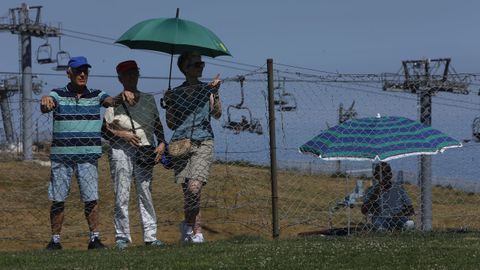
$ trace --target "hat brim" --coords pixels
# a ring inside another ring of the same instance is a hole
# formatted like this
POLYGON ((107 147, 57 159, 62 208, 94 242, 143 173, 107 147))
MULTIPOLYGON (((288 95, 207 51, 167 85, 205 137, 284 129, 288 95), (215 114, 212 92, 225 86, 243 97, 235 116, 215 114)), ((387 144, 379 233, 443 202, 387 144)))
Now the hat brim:
POLYGON ((86 66, 90 68, 93 67, 89 64, 82 64, 74 66, 73 65, 69 67, 74 68, 78 68, 84 66, 86 66))

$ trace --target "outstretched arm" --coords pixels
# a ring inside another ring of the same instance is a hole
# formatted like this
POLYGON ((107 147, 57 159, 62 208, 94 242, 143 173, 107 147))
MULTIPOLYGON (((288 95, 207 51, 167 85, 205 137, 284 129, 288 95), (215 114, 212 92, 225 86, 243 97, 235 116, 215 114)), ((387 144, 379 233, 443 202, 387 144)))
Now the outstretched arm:
POLYGON ((40 104, 40 108, 42 113, 48 113, 52 111, 55 107, 56 105, 54 100, 53 97, 49 96, 43 96, 41 99, 40 104))
POLYGON ((114 97, 109 97, 105 98, 102 104, 103 107, 116 107, 120 105, 124 101, 128 101, 126 102, 130 105, 134 105, 136 102, 135 96, 134 92, 128 90, 124 90, 118 95, 114 97))
POLYGON ((213 90, 211 95, 210 96, 210 104, 211 114, 215 119, 219 119, 221 117, 222 113, 222 106, 219 95, 219 90, 221 83, 221 81, 219 77, 219 73, 215 78, 209 85, 212 89, 213 90))

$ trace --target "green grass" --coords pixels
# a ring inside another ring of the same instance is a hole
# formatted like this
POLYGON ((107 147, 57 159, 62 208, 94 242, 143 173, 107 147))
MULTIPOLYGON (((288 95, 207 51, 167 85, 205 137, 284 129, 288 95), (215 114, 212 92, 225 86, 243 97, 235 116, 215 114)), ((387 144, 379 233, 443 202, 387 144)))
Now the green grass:
POLYGON ((391 234, 385 235, 373 234, 361 236, 341 237, 312 237, 280 240, 276 241, 245 237, 239 237, 198 245, 169 245, 160 249, 149 247, 133 247, 123 251, 111 249, 99 251, 83 251, 67 250, 52 252, 42 250, 22 252, 0 252, 0 268, 5 269, 477 269, 480 265, 480 235, 473 233, 443 233, 423 234, 413 233, 411 234, 391 234))

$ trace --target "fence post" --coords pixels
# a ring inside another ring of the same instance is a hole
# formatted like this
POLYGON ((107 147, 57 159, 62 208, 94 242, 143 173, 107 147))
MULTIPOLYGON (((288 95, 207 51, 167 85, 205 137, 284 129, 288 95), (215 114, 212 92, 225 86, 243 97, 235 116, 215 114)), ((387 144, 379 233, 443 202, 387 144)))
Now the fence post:
POLYGON ((274 91, 273 72, 273 59, 267 59, 267 66, 268 88, 268 97, 269 119, 270 150, 270 160, 271 182, 272 208, 272 237, 275 239, 279 237, 279 229, 278 206, 277 176, 276 144, 275 125, 274 91))

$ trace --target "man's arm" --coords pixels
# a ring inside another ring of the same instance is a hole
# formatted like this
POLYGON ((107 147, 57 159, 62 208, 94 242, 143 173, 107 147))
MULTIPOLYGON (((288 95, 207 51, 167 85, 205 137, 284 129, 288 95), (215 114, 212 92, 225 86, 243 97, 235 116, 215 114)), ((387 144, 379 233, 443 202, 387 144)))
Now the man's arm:
POLYGON ((213 81, 208 85, 212 88, 212 93, 210 96, 210 102, 211 114, 215 119, 219 119, 221 117, 222 113, 222 106, 219 95, 219 90, 221 83, 220 76, 221 75, 217 74, 213 81))
POLYGON ((164 143, 165 141, 163 125, 162 124, 159 117, 156 117, 154 125, 154 132, 156 137, 159 142, 160 143, 164 143))
POLYGON ((166 119, 167 125, 171 130, 175 130, 178 126, 178 122, 176 118, 176 109, 174 105, 173 94, 172 90, 165 92, 164 99, 166 107, 166 119))
POLYGON ((40 103, 40 108, 42 113, 48 113, 52 111, 54 109, 56 105, 54 100, 53 97, 49 96, 42 96, 40 103))
POLYGON ((376 185, 375 187, 374 185, 372 192, 367 192, 367 195, 365 200, 361 208, 361 212, 364 214, 366 214, 370 212, 374 209, 375 205, 376 201, 377 202, 380 195, 381 190, 380 189, 380 185, 376 185))
POLYGON ((129 105, 134 105, 136 101, 136 97, 133 91, 125 90, 118 95, 114 97, 110 97, 105 98, 102 104, 103 107, 116 107, 120 105, 126 100, 129 105))
POLYGON ((109 141, 122 139, 134 146, 136 146, 140 145, 141 141, 141 139, 136 135, 133 132, 125 130, 117 130, 111 127, 111 125, 107 123, 104 118, 102 126, 102 132, 107 136, 105 136, 109 141))
POLYGON ((404 208, 402 210, 398 215, 399 216, 411 216, 415 214, 415 213, 414 209, 412 205, 404 205, 404 208))
POLYGON ((219 119, 221 117, 222 113, 222 105, 218 93, 214 94, 211 94, 210 98, 211 114, 215 119, 219 119))
POLYGON ((402 186, 401 188, 401 193, 402 197, 403 207, 401 212, 396 215, 401 216, 411 216, 415 214, 415 212, 410 199, 407 192, 406 191, 402 186))
POLYGON ((161 122, 159 117, 156 117, 156 119, 154 125, 154 130, 155 136, 156 136, 159 143, 160 144, 156 147, 155 152, 157 155, 155 159, 156 162, 159 162, 161 158, 161 156, 165 150, 166 143, 164 135, 164 131, 163 126, 161 122))

